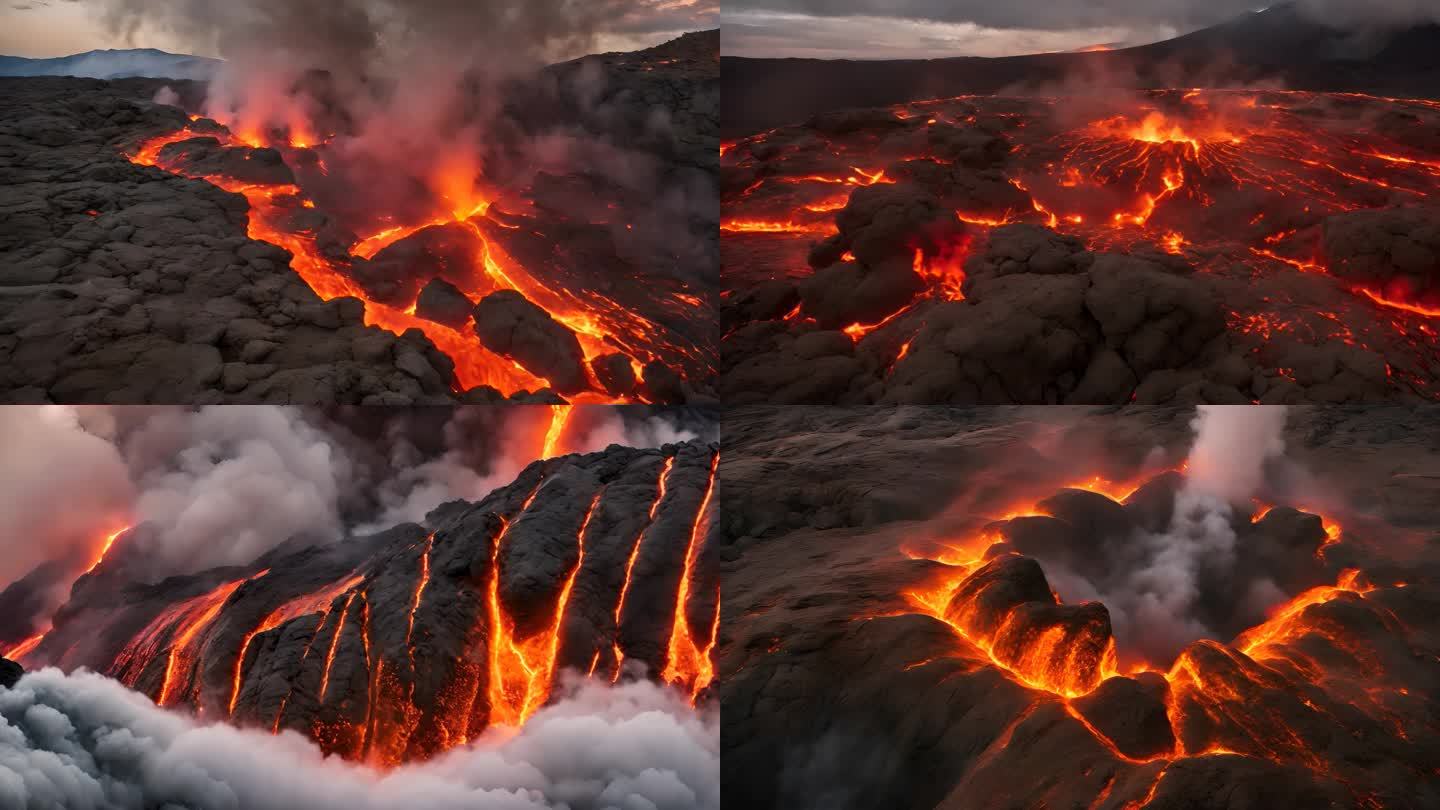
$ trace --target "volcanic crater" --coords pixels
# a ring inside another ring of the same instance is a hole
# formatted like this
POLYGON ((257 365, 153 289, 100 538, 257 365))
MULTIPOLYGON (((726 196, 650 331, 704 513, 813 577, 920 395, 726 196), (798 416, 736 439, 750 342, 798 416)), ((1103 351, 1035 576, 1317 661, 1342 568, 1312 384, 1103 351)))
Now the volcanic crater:
POLYGON ((805 122, 722 144, 723 397, 734 404, 1274 403, 1432 400, 1438 395, 1436 326, 1440 317, 1440 139, 1440 102, 1357 94, 1262 90, 1161 90, 1093 98, 966 96, 817 114, 805 122))

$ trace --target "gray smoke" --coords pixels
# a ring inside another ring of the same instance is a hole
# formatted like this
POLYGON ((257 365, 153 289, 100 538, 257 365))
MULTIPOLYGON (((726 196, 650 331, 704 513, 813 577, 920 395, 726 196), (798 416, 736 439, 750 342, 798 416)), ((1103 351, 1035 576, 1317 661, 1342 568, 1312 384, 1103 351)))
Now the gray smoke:
POLYGON ((117 682, 86 671, 66 675, 52 668, 26 675, 13 690, 0 689, 0 807, 17 810, 83 809, 132 810, 179 806, 195 810, 397 810, 420 807, 430 810, 600 810, 605 807, 653 810, 719 810, 719 713, 697 713, 674 691, 642 681, 616 686, 571 681, 565 697, 538 712, 513 736, 490 735, 433 761, 381 771, 324 757, 312 743, 291 731, 278 736, 221 725, 205 725, 190 717, 162 710, 117 682))
POLYGON ((1263 616, 1263 609, 1285 597, 1269 580, 1256 580, 1237 568, 1237 538, 1232 522, 1236 505, 1244 504, 1263 485, 1265 463, 1283 453, 1283 430, 1287 410, 1282 406, 1201 406, 1191 426, 1195 433, 1184 486, 1177 492, 1170 526, 1161 533, 1140 532, 1126 543, 1122 551, 1130 558, 1104 567, 1112 571, 1099 582, 1051 561, 1044 561, 1052 583, 1067 601, 1099 600, 1108 607, 1121 650, 1137 651, 1153 662, 1169 661, 1187 642, 1217 635, 1200 617, 1207 583, 1246 581, 1243 608, 1232 612, 1263 616))
MULTIPOLYGON (((76 575, 91 563, 101 538, 123 526, 148 523, 148 530, 129 539, 144 544, 142 569, 131 573, 151 581, 222 565, 245 564, 284 542, 319 544, 421 518, 436 506, 450 500, 477 500, 510 481, 536 458, 552 412, 550 407, 312 410, 270 406, 240 406, 115 408, 47 406, 0 408, 0 536, 26 539, 9 545, 0 565, 0 589, 50 559, 68 562, 76 575)), ((593 452, 612 444, 649 447, 717 433, 712 415, 641 408, 576 407, 557 453, 593 452)), ((52 605, 63 597, 73 576, 61 577, 52 605)))

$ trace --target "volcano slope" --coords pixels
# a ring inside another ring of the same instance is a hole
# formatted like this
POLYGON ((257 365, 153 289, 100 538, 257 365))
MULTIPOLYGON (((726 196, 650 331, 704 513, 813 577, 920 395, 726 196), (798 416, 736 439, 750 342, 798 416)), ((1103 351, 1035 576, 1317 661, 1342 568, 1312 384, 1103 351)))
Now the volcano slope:
POLYGON ((719 660, 726 807, 742 808, 1118 808, 1429 807, 1440 793, 1436 771, 1437 631, 1436 474, 1440 413, 1378 408, 1365 411, 1293 409, 1285 439, 1295 469, 1269 472, 1272 504, 1243 508, 1215 527, 1235 534, 1231 564, 1202 570, 1186 598, 1176 582, 1155 591, 1164 599, 1194 598, 1190 617, 1213 631, 1174 639, 1170 658, 1137 656, 1153 623, 1125 620, 1144 611, 1119 599, 1120 579, 1141 569, 1143 533, 1154 538, 1171 519, 1185 448, 1188 413, 1149 409, 1105 415, 1074 408, 878 409, 736 412, 726 419, 722 571, 727 590, 719 660), (1339 482, 1331 497, 1366 506, 1364 515, 1336 508, 1324 516, 1294 508, 1300 491, 1318 492, 1339 482), (1116 596, 1098 603, 1071 596, 1085 580, 1116 596), (1270 587, 1268 616, 1255 598, 1270 587))
POLYGON ((505 87, 497 130, 482 157, 456 141, 439 177, 374 177, 375 167, 349 154, 344 108, 282 131, 205 118, 207 86, 189 82, 36 78, 0 80, 0 261, 6 268, 0 292, 0 399, 16 402, 332 402, 382 404, 443 401, 700 402, 712 396, 716 356, 711 298, 717 272, 715 169, 718 35, 690 35, 646 51, 585 57, 505 87), (626 184, 594 163, 538 166, 533 154, 556 142, 577 143, 624 163, 633 175, 626 184), (505 178, 479 176, 482 159, 505 178))
POLYGON ((606 452, 533 462, 511 483, 475 503, 449 502, 427 516, 426 525, 407 524, 319 548, 279 547, 251 564, 141 584, 129 575, 145 524, 119 536, 95 568, 77 581, 48 634, 21 657, 25 667, 86 668, 110 675, 166 707, 273 732, 292 729, 313 738, 325 752, 382 766, 423 759, 465 743, 494 725, 519 726, 548 700, 566 670, 606 682, 643 677, 672 684, 696 702, 707 698, 713 671, 710 657, 718 614, 718 578, 714 559, 716 447, 690 441, 649 451, 612 446, 606 452))
POLYGON ((1440 140, 1440 103, 1300 92, 1154 91, 1133 97, 1079 98, 965 97, 818 114, 805 124, 769 131, 722 146, 723 396, 732 404, 1137 404, 1425 401, 1440 395, 1436 330, 1440 323, 1440 140))

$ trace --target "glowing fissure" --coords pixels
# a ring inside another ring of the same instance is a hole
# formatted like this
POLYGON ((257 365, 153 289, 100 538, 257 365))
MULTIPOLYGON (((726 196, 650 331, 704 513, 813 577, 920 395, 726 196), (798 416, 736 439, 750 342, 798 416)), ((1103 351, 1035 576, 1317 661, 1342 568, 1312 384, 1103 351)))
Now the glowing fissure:
POLYGON ((615 638, 612 645, 612 650, 615 661, 612 682, 617 681, 621 673, 624 655, 619 638, 619 630, 626 600, 631 583, 634 567, 638 559, 645 534, 653 524, 660 505, 665 497, 668 479, 674 464, 675 456, 667 456, 661 468, 657 482, 657 493, 649 508, 646 522, 637 535, 627 559, 622 586, 618 595, 614 616, 615 638))
POLYGON ((347 617, 358 592, 352 591, 348 596, 344 605, 340 612, 327 652, 322 674, 321 687, 319 694, 319 703, 324 704, 328 690, 329 678, 337 648, 343 633, 347 617))
POLYGON ((330 604, 341 594, 351 589, 364 578, 358 576, 353 577, 325 588, 317 592, 296 597, 273 611, 253 630, 246 635, 242 641, 235 664, 232 691, 228 705, 229 714, 234 714, 239 697, 243 680, 243 670, 249 647, 255 637, 299 617, 320 611, 327 611, 330 604))
POLYGON ((664 681, 677 685, 689 692, 693 703, 714 678, 714 665, 708 654, 714 643, 713 636, 703 649, 697 643, 687 615, 696 565, 710 520, 709 508, 715 488, 720 454, 716 451, 712 457, 706 489, 691 527, 683 571, 678 590, 672 631, 667 647, 667 663, 662 675, 664 681))
POLYGON ((267 570, 251 578, 239 579, 221 585, 208 593, 188 599, 163 611, 121 654, 116 664, 130 667, 133 674, 126 682, 132 686, 147 663, 165 646, 166 662, 160 687, 156 697, 157 706, 168 706, 175 702, 180 679, 188 677, 195 662, 195 640, 213 623, 232 594, 248 581, 266 576, 267 570))

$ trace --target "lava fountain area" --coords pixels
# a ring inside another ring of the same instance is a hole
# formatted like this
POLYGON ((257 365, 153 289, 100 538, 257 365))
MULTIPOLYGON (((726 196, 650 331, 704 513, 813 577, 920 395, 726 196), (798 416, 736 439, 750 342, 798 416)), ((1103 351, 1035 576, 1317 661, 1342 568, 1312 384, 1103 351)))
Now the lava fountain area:
MULTIPOLYGON (((695 702, 707 700, 714 673, 711 657, 719 611, 719 578, 714 569, 717 447, 695 440, 647 451, 613 445, 602 453, 561 456, 531 463, 515 480, 477 502, 452 501, 426 516, 426 526, 410 523, 325 546, 300 549, 288 542, 248 564, 139 584, 127 572, 149 523, 109 535, 95 564, 76 581, 48 632, 5 651, 28 667, 88 668, 117 679, 169 709, 276 733, 291 729, 312 738, 326 753, 381 766, 421 760, 463 745, 491 727, 520 727, 553 696, 564 670, 608 683, 638 677, 668 683, 695 702)), ((546 435, 547 453, 557 437, 546 435)))
POLYGON ((516 82, 493 136, 480 143, 459 109, 454 141, 392 165, 374 157, 374 132, 355 133, 343 104, 301 101, 325 97, 325 77, 230 110, 195 83, 140 80, 106 83, 67 79, 10 80, 3 118, 13 125, 5 172, 23 198, 0 230, 0 245, 18 269, 4 314, 8 332, 23 332, 5 387, 58 401, 187 401, 210 387, 241 401, 490 400, 512 398, 579 403, 681 403, 713 396, 715 237, 713 194, 715 117, 705 104, 716 80, 717 35, 693 34, 644 51, 589 57, 548 68, 539 77, 516 82), (566 138, 609 153, 635 176, 621 180, 574 156, 562 167, 535 157, 546 139, 566 138), (170 375, 172 384, 152 391, 114 371, 117 340, 170 375), (677 190, 707 186, 708 215, 672 198, 677 190), (283 376, 309 366, 330 390, 299 389, 283 376), (674 119, 663 133, 652 126, 658 103, 674 119), (35 321, 77 340, 56 343, 35 321), (604 98, 572 99, 581 83, 604 98), (315 333, 316 329, 343 330, 342 340, 315 333), (291 269, 305 288, 289 287, 291 269))
POLYGON ((1421 808, 1440 797, 1436 708, 1440 693, 1434 508, 1440 491, 1416 478, 1436 468, 1433 453, 1396 435, 1410 426, 1435 439, 1436 414, 1306 412, 1287 433, 1287 449, 1317 473, 1346 477, 1353 492, 1375 498, 1368 514, 1318 507, 1294 495, 1315 480, 1272 466, 1258 499, 1208 514, 1202 537, 1225 536, 1232 542, 1187 569, 1185 543, 1172 544, 1192 477, 1183 458, 1155 448, 1183 443, 1183 420, 1167 410, 1105 416, 1048 408, 973 412, 865 411, 798 415, 747 414, 726 425, 726 611, 719 663, 723 705, 725 802, 733 807, 1080 808, 1103 810, 1208 807, 1421 808), (1184 631, 1161 619, 1173 602, 1186 602, 1184 631))
POLYGON ((1440 393, 1436 330, 1440 322, 1440 102, 1304 92, 1167 90, 1121 101, 1073 98, 961 97, 819 114, 805 123, 722 144, 723 391, 727 402, 981 404, 1434 400, 1440 393))

